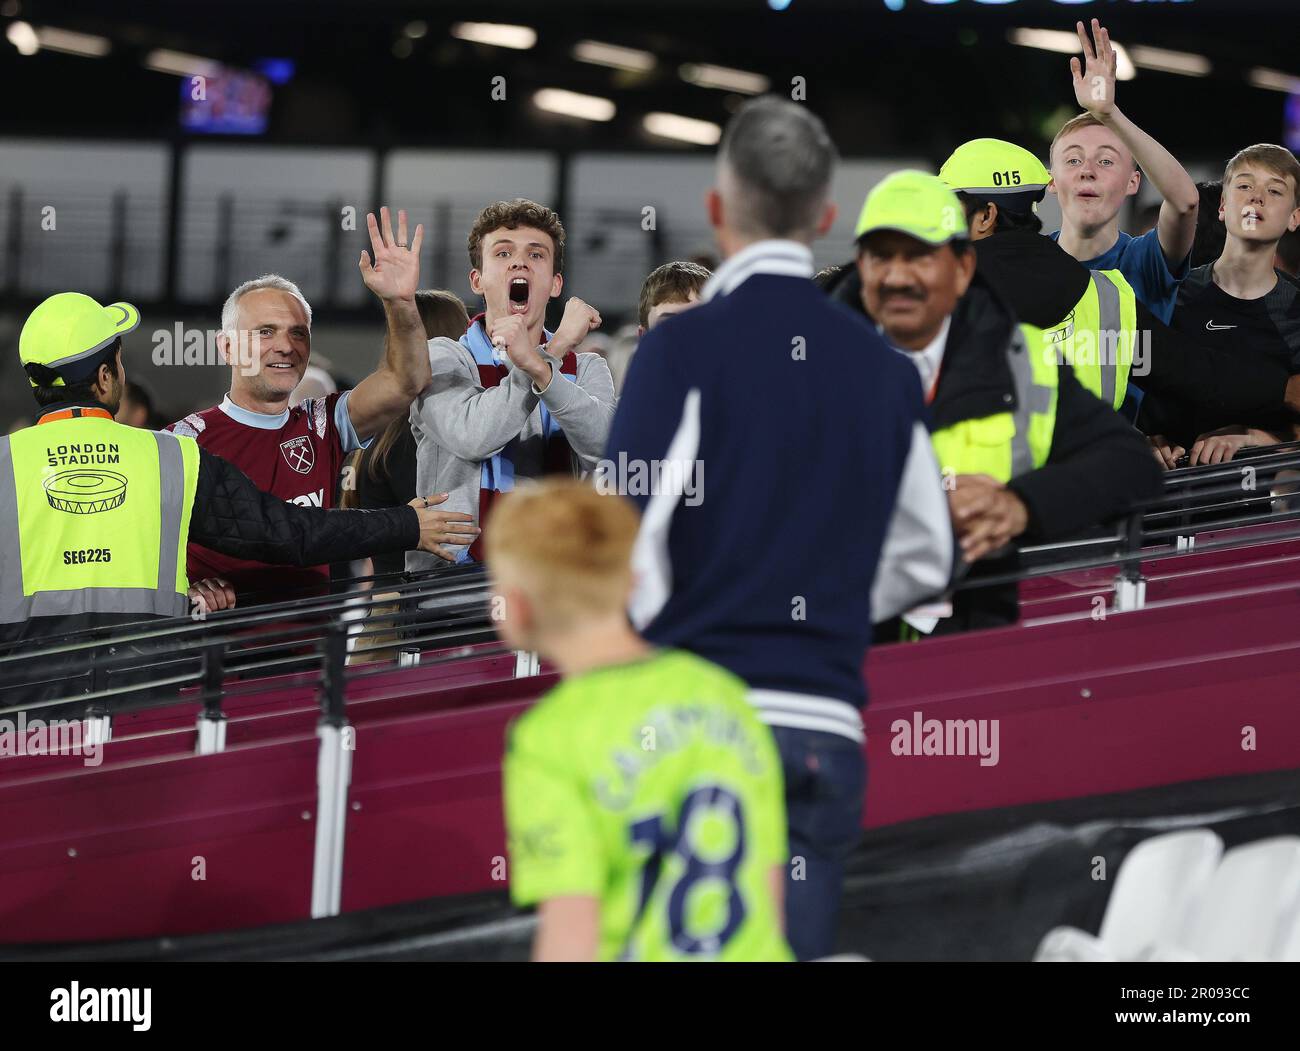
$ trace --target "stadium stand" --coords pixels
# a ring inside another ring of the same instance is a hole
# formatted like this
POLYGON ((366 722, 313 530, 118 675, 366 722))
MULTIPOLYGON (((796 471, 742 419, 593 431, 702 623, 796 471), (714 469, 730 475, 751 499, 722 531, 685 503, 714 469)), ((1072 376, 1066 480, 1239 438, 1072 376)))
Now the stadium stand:
MULTIPOLYGON (((403 654, 386 664, 344 667, 348 627, 339 614, 368 600, 351 591, 133 633, 173 636, 177 644, 150 669, 152 681, 115 687, 112 655, 96 663, 96 679, 77 703, 112 725, 96 766, 87 765, 84 747, 59 756, 0 755, 0 909, 11 954, 23 943, 175 938, 407 905, 428 899, 447 904, 500 890, 493 862, 505 857, 498 768, 506 724, 555 680, 550 670, 493 642, 483 571, 471 568, 381 584, 381 591, 402 593, 403 654), (322 726, 351 739, 350 768, 327 775, 322 726), (195 857, 223 875, 220 894, 191 878, 195 857), (293 626, 268 630, 292 607, 293 626), (417 608, 438 596, 436 614, 417 608)), ((867 710, 870 830, 905 830, 931 821, 1232 777, 1251 779, 1300 768, 1292 693, 1299 530, 1269 481, 1300 458, 1285 450, 1258 457, 1255 493, 1227 481, 1230 466, 1194 468, 1168 476, 1165 496, 1109 536, 1032 551, 1020 583, 1028 601, 1021 625, 972 635, 876 648, 868 662, 874 696, 867 710), (975 748, 918 762, 894 750, 898 726, 922 718, 959 728, 994 719, 1000 728, 995 764, 984 766, 975 748), (1262 746, 1243 750, 1242 725, 1253 727, 1262 746)), ((1140 933, 1114 934, 1115 920, 1103 925, 1101 942, 1112 956, 1132 958, 1140 933)), ((1182 951, 1211 956, 1224 950, 1209 920, 1182 951)), ((0 657, 8 675, 51 654, 30 650, 0 657)), ((119 633, 65 644, 110 651, 119 633)), ((1115 895, 1117 916, 1133 913, 1122 873, 1115 895)), ((18 717, 10 692, 0 718, 18 717)), ((386 630, 380 617, 366 621, 365 630, 386 630)), ((869 944, 842 947, 876 957, 869 944)))

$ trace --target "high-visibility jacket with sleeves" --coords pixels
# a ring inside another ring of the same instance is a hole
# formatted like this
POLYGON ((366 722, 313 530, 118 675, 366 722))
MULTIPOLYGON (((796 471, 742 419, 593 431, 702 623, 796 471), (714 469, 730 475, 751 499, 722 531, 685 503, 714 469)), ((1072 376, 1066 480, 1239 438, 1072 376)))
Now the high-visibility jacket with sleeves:
POLYGON ((1083 296, 1063 321, 1047 331, 1047 337, 1065 361, 1071 364, 1081 384, 1104 402, 1118 410, 1124 400, 1138 336, 1136 293, 1119 270, 1091 271, 1089 284, 1083 296))
POLYGON ((1042 330, 1023 324, 1015 327, 1005 350, 1015 388, 1015 406, 1008 411, 982 417, 959 420, 932 433, 931 439, 938 461, 945 478, 963 474, 986 474, 1004 483, 1046 463, 1051 450, 1055 424, 1059 367, 1042 330))
POLYGON ((74 617, 81 614, 185 615, 189 611, 185 553, 199 470, 199 448, 192 439, 128 427, 114 422, 104 410, 71 409, 46 415, 39 424, 0 439, 0 626, 39 617, 74 617))

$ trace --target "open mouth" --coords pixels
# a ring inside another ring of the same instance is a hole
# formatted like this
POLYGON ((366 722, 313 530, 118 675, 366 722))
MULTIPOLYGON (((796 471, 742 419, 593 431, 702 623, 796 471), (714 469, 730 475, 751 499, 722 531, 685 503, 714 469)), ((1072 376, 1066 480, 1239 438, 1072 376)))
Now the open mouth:
POLYGON ((511 313, 523 313, 527 311, 530 289, 528 279, 521 277, 516 277, 511 280, 509 288, 509 308, 511 313))

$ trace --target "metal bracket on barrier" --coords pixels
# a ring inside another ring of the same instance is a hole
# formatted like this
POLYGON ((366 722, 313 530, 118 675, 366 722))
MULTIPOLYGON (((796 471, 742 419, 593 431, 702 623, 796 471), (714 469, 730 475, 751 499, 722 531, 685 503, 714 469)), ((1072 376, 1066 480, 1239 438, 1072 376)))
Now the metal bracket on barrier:
POLYGON ((1193 551, 1196 537, 1193 534, 1188 536, 1180 535, 1176 538, 1176 550, 1181 553, 1193 551))
POLYGON ((1115 579, 1114 602, 1113 608, 1115 612, 1129 612, 1143 608, 1145 604, 1145 591, 1146 579, 1140 576, 1126 576, 1122 574, 1115 579))
POLYGON ((402 668, 417 666, 420 664, 421 654, 421 650, 416 646, 402 648, 398 653, 398 666, 402 668))
POLYGON ((325 643, 324 678, 321 697, 322 716, 318 724, 317 806, 311 901, 311 917, 318 918, 336 915, 340 912, 348 792, 350 784, 354 730, 347 722, 344 707, 344 669, 346 656, 347 626, 341 619, 331 624, 325 643))
POLYGON ((205 714, 201 714, 196 721, 197 739, 195 754, 200 755, 207 755, 219 753, 225 750, 226 743, 227 720, 223 713, 214 718, 210 718, 205 714))
POLYGON ((110 743, 112 736, 112 725, 111 716, 103 705, 92 705, 87 709, 83 721, 83 740, 85 744, 96 746, 110 743))
POLYGON ((515 677, 524 677, 535 676, 540 673, 540 659, 538 653, 531 651, 515 650, 516 660, 515 677))
POLYGON ((221 709, 224 650, 221 645, 207 647, 203 652, 201 680, 201 699, 204 707, 197 719, 196 755, 216 754, 225 750, 226 740, 227 718, 221 709))

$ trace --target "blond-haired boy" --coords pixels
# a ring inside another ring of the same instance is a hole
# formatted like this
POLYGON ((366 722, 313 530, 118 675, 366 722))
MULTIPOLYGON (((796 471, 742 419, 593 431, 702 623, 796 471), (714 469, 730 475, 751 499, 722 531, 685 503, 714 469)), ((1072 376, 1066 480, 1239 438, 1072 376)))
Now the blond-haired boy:
POLYGON ((621 496, 603 495, 578 481, 556 480, 521 487, 500 501, 486 530, 486 555, 500 609, 497 631, 510 646, 536 651, 556 665, 565 679, 510 727, 504 768, 511 893, 516 905, 538 905, 539 925, 532 953, 536 960, 790 960, 781 926, 783 871, 787 853, 781 765, 772 739, 746 701, 746 685, 728 672, 686 652, 654 649, 631 630, 624 612, 631 589, 630 553, 639 523, 635 507, 621 496))

